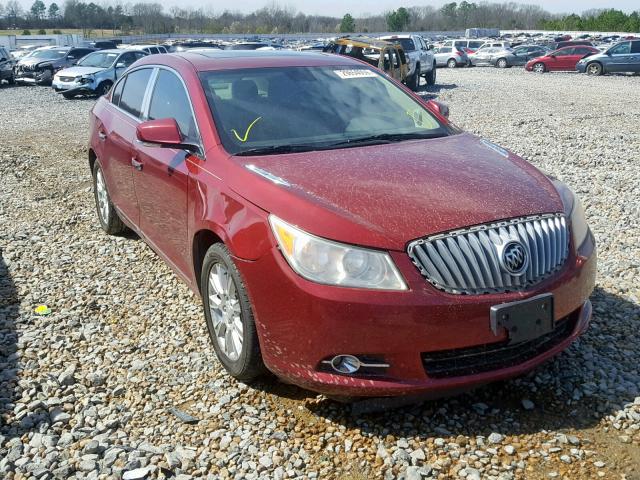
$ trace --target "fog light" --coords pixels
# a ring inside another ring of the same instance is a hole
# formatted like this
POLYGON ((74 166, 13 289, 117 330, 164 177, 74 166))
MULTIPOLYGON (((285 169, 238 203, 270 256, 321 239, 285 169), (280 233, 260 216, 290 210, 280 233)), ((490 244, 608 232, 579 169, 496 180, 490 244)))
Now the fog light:
POLYGON ((340 373, 347 374, 351 374, 356 372, 360 369, 361 365, 360 361, 357 357, 350 355, 339 355, 334 357, 331 361, 331 367, 336 371, 340 373))

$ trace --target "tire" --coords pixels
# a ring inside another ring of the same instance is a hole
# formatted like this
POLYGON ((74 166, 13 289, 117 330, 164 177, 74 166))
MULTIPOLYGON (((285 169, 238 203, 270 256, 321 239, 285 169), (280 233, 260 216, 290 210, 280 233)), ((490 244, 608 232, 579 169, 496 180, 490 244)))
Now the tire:
POLYGON ((588 64, 587 63, 586 70, 587 75, 594 76, 599 76, 603 74, 604 73, 602 64, 598 62, 593 62, 588 64))
POLYGON ((457 61, 454 59, 452 58, 447 61, 447 67, 450 68, 456 68, 457 66, 457 61))
POLYGON ((107 80, 100 83, 96 89, 96 92, 95 90, 97 96, 100 97, 108 93, 111 88, 113 84, 112 82, 107 80))
POLYGON ((7 79, 8 84, 11 85, 15 85, 16 81, 15 82, 15 77, 16 76, 12 75, 7 79))
POLYGON ((74 99, 76 95, 73 93, 69 93, 65 92, 61 95, 66 99, 74 99))
POLYGON ((122 222, 115 209, 107 191, 102 170, 98 162, 96 161, 93 168, 93 183, 94 197, 98 219, 102 229, 109 235, 120 235, 128 231, 128 227, 122 222))
POLYGON ((428 86, 431 86, 435 85, 436 81, 437 73, 436 64, 434 63, 430 72, 426 74, 425 78, 428 86))
POLYGON ((546 68, 545 64, 541 62, 540 62, 533 64, 532 70, 537 73, 544 73, 547 71, 546 68))
POLYGON ((241 381, 248 382, 253 380, 265 373, 266 369, 263 362, 253 314, 244 283, 227 247, 223 244, 218 243, 211 246, 204 257, 201 276, 201 290, 208 332, 218 359, 231 376, 241 381))
POLYGON ((508 67, 509 66, 507 60, 504 58, 499 58, 496 63, 496 67, 499 68, 503 69, 508 67))
POLYGON ((419 65, 416 65, 416 69, 414 73, 414 74, 407 78, 406 85, 413 91, 417 91, 419 87, 420 79, 419 72, 418 67, 419 69, 419 65))

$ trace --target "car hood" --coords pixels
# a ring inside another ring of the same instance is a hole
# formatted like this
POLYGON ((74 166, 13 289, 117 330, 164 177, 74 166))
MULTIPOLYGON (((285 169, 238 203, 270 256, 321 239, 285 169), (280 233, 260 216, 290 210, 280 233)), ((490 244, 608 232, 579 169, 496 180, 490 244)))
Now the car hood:
POLYGON ((106 68, 96 67, 75 66, 70 68, 64 69, 58 72, 58 76, 73 76, 73 77, 77 76, 93 74, 102 71, 106 68))
POLYGON ((404 250, 408 242, 420 237, 463 227, 516 217, 563 211, 563 204, 555 188, 546 176, 527 162, 492 143, 465 133, 437 139, 409 141, 376 146, 280 155, 230 158, 236 174, 230 176, 232 189, 261 208, 313 234, 344 242, 394 250, 404 250))

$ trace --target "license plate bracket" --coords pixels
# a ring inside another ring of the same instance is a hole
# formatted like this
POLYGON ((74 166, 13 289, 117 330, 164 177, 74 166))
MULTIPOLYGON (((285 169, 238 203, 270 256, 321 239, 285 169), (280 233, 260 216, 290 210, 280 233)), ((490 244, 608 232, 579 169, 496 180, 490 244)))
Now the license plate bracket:
POLYGON ((506 329, 509 336, 509 344, 516 344, 537 338, 552 331, 555 325, 554 316, 554 301, 553 294, 549 293, 540 295, 524 300, 492 306, 490 310, 491 326, 494 335, 498 336, 502 334, 502 328, 506 329))

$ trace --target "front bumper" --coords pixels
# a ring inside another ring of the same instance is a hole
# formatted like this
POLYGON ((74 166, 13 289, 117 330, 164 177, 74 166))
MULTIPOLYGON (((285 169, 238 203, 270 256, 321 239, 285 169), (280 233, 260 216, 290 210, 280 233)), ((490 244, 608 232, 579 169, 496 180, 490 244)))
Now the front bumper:
POLYGON ((15 81, 20 83, 35 84, 46 84, 52 82, 52 77, 51 70, 46 69, 42 71, 17 71, 15 74, 15 81))
POLYGON ((79 93, 86 92, 94 92, 94 82, 82 83, 80 81, 66 82, 62 81, 58 79, 54 78, 52 85, 53 89, 57 92, 71 92, 71 91, 79 93))
POLYGON ((254 311, 264 362, 271 371, 285 380, 305 388, 330 395, 345 396, 387 396, 417 394, 441 395, 524 373, 563 350, 587 328, 591 315, 591 306, 588 298, 595 284, 596 264, 595 242, 591 233, 576 254, 570 255, 561 271, 525 292, 482 295, 453 295, 437 290, 425 281, 404 252, 391 252, 393 258, 409 285, 409 291, 392 292, 325 286, 306 281, 294 273, 275 247, 264 257, 256 261, 237 261, 238 267, 245 280, 254 311), (429 352, 452 351, 506 341, 506 333, 496 337, 490 326, 490 306, 526 299, 543 293, 554 293, 555 321, 570 317, 573 327, 560 342, 524 361, 481 373, 443 378, 429 377, 422 356, 429 352), (390 365, 381 375, 348 376, 330 372, 321 362, 338 354, 348 354, 379 359, 390 365))
POLYGON ((576 66, 576 71, 578 71, 580 73, 586 73, 587 63, 577 63, 576 66))

